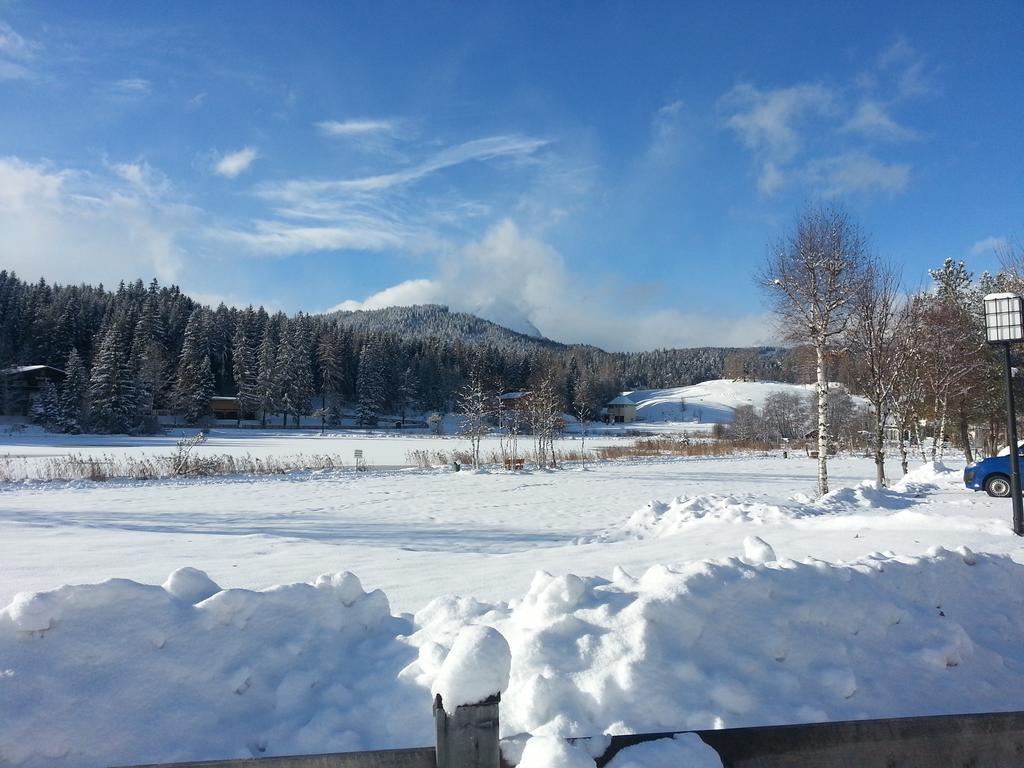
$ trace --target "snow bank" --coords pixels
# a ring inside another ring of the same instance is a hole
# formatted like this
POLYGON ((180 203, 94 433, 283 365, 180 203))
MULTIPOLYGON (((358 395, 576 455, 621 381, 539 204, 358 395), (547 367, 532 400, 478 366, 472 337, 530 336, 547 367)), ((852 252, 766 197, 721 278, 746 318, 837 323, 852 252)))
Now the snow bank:
POLYGON ((432 733, 423 691, 396 678, 416 654, 398 636, 411 630, 409 623, 391 616, 386 596, 379 591, 365 592, 354 574, 324 575, 313 584, 294 584, 257 592, 236 589, 222 590, 200 571, 185 569, 173 573, 162 588, 120 579, 20 596, 0 612, 0 765, 59 765, 92 766, 353 750, 431 743, 432 733))
MULTIPOLYGON (((120 580, 19 596, 0 612, 0 764, 15 766, 89 766, 419 746, 432 744, 431 691, 440 691, 453 702, 476 700, 502 688, 502 733, 540 737, 507 744, 525 766, 590 765, 594 755, 562 741, 565 737, 928 714, 1019 709, 1024 676, 1024 567, 1005 557, 939 549, 916 559, 873 554, 849 565, 775 559, 770 543, 752 536, 743 546, 744 556, 674 567, 654 566, 636 579, 618 568, 611 579, 538 573, 522 600, 492 606, 469 597, 438 597, 410 619, 394 618, 381 591, 366 592, 353 574, 341 573, 258 592, 228 588, 201 599, 212 583, 199 571, 178 571, 161 587, 120 580)), ((677 764, 714 764, 701 743, 686 738, 635 747, 616 756, 615 768, 677 764)))
POLYGON ((874 554, 850 565, 785 560, 755 565, 738 559, 703 562, 676 569, 658 565, 636 579, 619 570, 613 580, 538 574, 524 599, 505 607, 466 603, 463 616, 449 599, 430 605, 415 617, 421 628, 411 640, 421 646, 421 657, 407 672, 412 674, 433 656, 432 643, 447 638, 459 621, 488 622, 507 637, 512 651, 511 681, 502 701, 502 732, 566 737, 609 733, 642 732, 1009 709, 1020 707, 1018 690, 1024 682, 1024 568, 1006 558, 938 550, 925 557, 904 559, 874 554))
POLYGON ((577 538, 576 544, 638 540, 676 535, 682 533, 695 523, 712 522, 765 525, 823 517, 855 514, 881 516, 908 509, 920 503, 924 494, 942 488, 961 487, 960 474, 937 463, 930 463, 910 472, 890 488, 878 488, 873 481, 864 481, 855 486, 840 488, 815 500, 800 493, 782 504, 766 501, 764 494, 706 494, 689 497, 679 496, 666 503, 655 499, 636 511, 623 523, 605 530, 593 536, 577 538))

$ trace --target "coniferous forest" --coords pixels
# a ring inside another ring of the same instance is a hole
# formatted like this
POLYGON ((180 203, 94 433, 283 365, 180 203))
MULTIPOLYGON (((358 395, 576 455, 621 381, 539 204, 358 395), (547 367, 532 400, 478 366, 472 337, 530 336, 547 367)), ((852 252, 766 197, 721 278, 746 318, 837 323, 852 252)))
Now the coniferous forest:
POLYGON ((175 413, 191 424, 209 418, 211 396, 238 396, 242 410, 257 419, 276 414, 288 424, 321 408, 328 424, 355 412, 362 424, 373 424, 380 414, 453 410, 458 391, 474 375, 496 390, 530 389, 541 377, 553 379, 567 409, 586 392, 586 408, 594 413, 620 390, 688 385, 727 375, 795 381, 800 363, 792 352, 774 347, 742 350, 710 347, 618 353, 522 335, 476 317, 434 305, 318 315, 269 313, 263 308, 204 307, 173 286, 137 281, 108 290, 101 286, 26 283, 8 271, 0 271, 0 367, 48 365, 65 371, 64 385, 43 390, 43 420, 62 431, 141 432, 154 430, 157 414, 175 413))

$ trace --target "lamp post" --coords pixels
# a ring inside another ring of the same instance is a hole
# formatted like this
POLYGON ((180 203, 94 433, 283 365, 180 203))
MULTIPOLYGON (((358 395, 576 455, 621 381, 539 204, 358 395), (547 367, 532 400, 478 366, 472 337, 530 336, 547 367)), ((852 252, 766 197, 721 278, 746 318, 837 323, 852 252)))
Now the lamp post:
POLYGON ((1007 403, 1007 423, 1011 470, 1011 493, 1013 509, 1013 532, 1019 536, 1024 535, 1024 506, 1021 495, 1021 480, 1010 352, 1011 343, 1024 340, 1024 298, 1015 293, 995 293, 984 296, 987 343, 1004 345, 1007 403))

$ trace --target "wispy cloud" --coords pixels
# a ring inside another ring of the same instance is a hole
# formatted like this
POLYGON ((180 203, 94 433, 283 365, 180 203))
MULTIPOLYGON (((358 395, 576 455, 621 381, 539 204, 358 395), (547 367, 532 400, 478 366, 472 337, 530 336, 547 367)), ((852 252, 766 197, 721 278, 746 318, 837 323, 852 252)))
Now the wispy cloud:
POLYGON ((140 96, 149 92, 152 87, 152 82, 144 78, 132 77, 124 78, 111 82, 108 87, 112 93, 127 96, 140 96))
POLYGON ((164 174, 154 169, 145 161, 108 164, 109 168, 119 177, 130 184, 133 188, 151 198, 165 194, 171 190, 171 183, 164 174))
POLYGON ((912 140, 919 138, 919 134, 915 131, 899 124, 890 115, 886 106, 879 102, 870 99, 861 102, 854 113, 840 128, 840 132, 855 134, 891 142, 896 142, 912 140))
POLYGON ((39 44, 24 37, 17 32, 6 22, 0 20, 0 80, 22 80, 34 78, 35 74, 28 65, 34 59, 41 48, 39 44))
POLYGON ((901 36, 878 57, 877 69, 881 76, 893 79, 897 98, 909 98, 934 95, 940 91, 935 81, 935 71, 929 68, 927 60, 901 36))
POLYGON ((333 137, 359 137, 371 134, 387 134, 392 135, 396 133, 399 125, 395 120, 375 119, 351 119, 346 121, 330 120, 320 121, 315 124, 323 135, 333 137))
POLYGON ((249 146, 239 150, 222 156, 214 165, 214 172, 222 176, 229 178, 234 178, 249 169, 258 156, 258 150, 254 147, 249 146))
POLYGON ((294 180, 279 184, 265 184, 258 188, 258 194, 266 199, 293 204, 301 204, 311 199, 326 196, 345 196, 363 193, 378 193, 392 188, 411 184, 439 171, 469 162, 492 160, 498 158, 530 155, 546 145, 546 140, 516 135, 500 135, 470 141, 443 149, 417 164, 405 169, 389 173, 352 179, 332 180, 294 180))
POLYGON ((762 90, 748 83, 740 83, 720 99, 719 106, 726 114, 725 125, 736 133, 748 148, 777 160, 790 160, 801 148, 801 136, 796 124, 806 117, 826 114, 831 110, 835 97, 831 89, 817 84, 802 84, 778 89, 762 90))
POLYGON ((441 231, 466 216, 455 216, 452 211, 479 210, 481 203, 448 194, 410 194, 408 188, 432 175, 466 163, 524 159, 534 154, 547 144, 546 140, 517 135, 499 135, 469 141, 436 151, 416 163, 392 172, 349 179, 301 179, 259 184, 254 191, 255 195, 273 206, 273 217, 263 217, 244 226, 222 226, 208 231, 208 236, 217 240, 239 244, 257 254, 282 256, 314 251, 380 251, 394 248, 411 254, 442 248, 445 238, 441 231))
POLYGON ((33 58, 41 47, 39 44, 24 37, 17 32, 6 22, 0 20, 0 55, 16 60, 27 61, 33 58))
POLYGON ((399 248, 408 240, 393 229, 370 226, 361 227, 353 223, 325 226, 300 226, 278 221, 261 221, 254 222, 251 228, 245 230, 229 229, 210 229, 207 234, 213 239, 242 246, 256 254, 276 256, 327 251, 349 250, 356 251, 379 251, 389 248, 399 248))
POLYGON ((718 106, 724 128, 733 132, 753 158, 758 193, 767 198, 801 183, 820 195, 831 197, 875 191, 891 195, 903 191, 910 180, 911 165, 905 162, 887 162, 866 151, 865 142, 894 144, 923 139, 921 133, 900 123, 892 113, 904 99, 937 92, 925 60, 902 38, 879 55, 870 68, 846 85, 839 84, 828 87, 813 82, 765 90, 747 82, 737 85, 719 99, 718 106))
POLYGON ((902 163, 886 163, 866 153, 860 152, 851 152, 814 161, 809 166, 806 172, 807 181, 824 197, 836 197, 848 194, 876 191, 892 194, 904 191, 910 177, 910 165, 902 163))
POLYGON ((775 194, 786 182, 785 166, 804 149, 804 141, 801 127, 808 121, 830 114, 833 110, 836 97, 832 90, 817 84, 804 84, 768 90, 762 90, 747 82, 736 86, 719 100, 718 108, 725 116, 724 125, 735 133, 746 148, 753 154, 757 168, 757 186, 760 193, 766 197, 775 194))
POLYGON ((980 240, 974 243, 970 249, 971 256, 979 256, 993 253, 997 254, 1001 254, 1007 251, 1011 245, 1007 237, 992 236, 980 240))

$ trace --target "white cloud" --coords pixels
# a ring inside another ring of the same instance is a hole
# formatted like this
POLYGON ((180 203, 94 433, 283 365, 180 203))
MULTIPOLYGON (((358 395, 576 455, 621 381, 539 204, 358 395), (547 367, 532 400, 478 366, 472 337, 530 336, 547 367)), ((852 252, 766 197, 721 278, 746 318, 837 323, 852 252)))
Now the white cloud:
POLYGON ((258 220, 247 230, 223 228, 206 230, 211 239, 243 246, 251 252, 262 255, 278 256, 336 250, 379 251, 389 248, 400 248, 405 240, 393 231, 379 228, 354 226, 297 226, 282 222, 258 220))
POLYGON ((736 86, 720 100, 719 106, 728 116, 724 123, 736 133, 747 147, 753 151, 766 154, 772 158, 785 161, 795 156, 801 148, 802 142, 796 125, 807 117, 826 114, 832 109, 834 94, 829 88, 815 84, 801 84, 789 87, 763 91, 751 84, 743 83, 736 86))
POLYGON ((901 163, 886 163, 872 156, 862 152, 851 152, 814 161, 809 165, 805 175, 809 183, 816 187, 823 197, 835 197, 852 193, 861 193, 876 190, 891 194, 904 191, 910 176, 910 165, 901 163))
POLYGON ((354 119, 344 121, 328 120, 317 122, 316 126, 324 135, 332 137, 343 137, 364 136, 368 134, 394 134, 397 130, 397 123, 391 120, 375 119, 354 119))
POLYGON ((395 285, 373 294, 361 301, 355 300, 345 300, 327 310, 327 312, 340 311, 351 311, 379 309, 394 306, 411 306, 421 304, 446 303, 450 293, 437 281, 429 279, 413 279, 395 285))
POLYGON ((263 218, 245 227, 233 226, 208 229, 207 235, 214 239, 241 245, 258 254, 282 256, 307 252, 339 250, 376 251, 392 249, 413 253, 439 250, 444 247, 444 238, 437 232, 440 227, 456 225, 486 209, 481 203, 458 198, 441 200, 421 196, 411 199, 405 188, 435 173, 464 163, 528 157, 547 144, 545 140, 513 135, 503 135, 474 140, 437 151, 418 163, 395 172, 353 179, 325 180, 301 179, 257 185, 255 194, 274 205, 275 218, 263 218))
POLYGON ((520 330, 533 325, 548 337, 561 341, 590 343, 615 351, 706 345, 747 345, 770 341, 769 320, 765 313, 725 318, 706 312, 684 313, 670 308, 636 313, 616 306, 615 295, 607 295, 596 289, 589 276, 574 275, 567 269, 559 253, 547 243, 522 233, 515 223, 507 219, 492 227, 480 240, 467 244, 455 256, 441 261, 438 277, 404 281, 374 294, 362 301, 346 300, 331 309, 351 310, 433 303, 446 304, 454 310, 474 313, 520 330))
POLYGON ((846 133, 856 133, 864 136, 893 142, 913 140, 919 137, 916 132, 897 123, 888 113, 884 105, 874 100, 865 100, 859 104, 857 110, 841 127, 840 131, 846 133))
POLYGON ((6 22, 0 21, 0 55, 13 59, 25 61, 33 59, 40 46, 36 43, 27 39, 18 33, 6 22))
POLYGON ((758 189, 761 194, 767 197, 771 196, 782 187, 786 180, 783 172, 772 161, 767 161, 762 164, 758 178, 758 189))
POLYGON ((877 68, 882 74, 893 78, 897 97, 902 99, 934 95, 939 90, 934 81, 934 73, 928 69, 926 60, 903 38, 899 38, 878 57, 877 68))
POLYGON ((155 275, 162 281, 172 281, 180 275, 185 256, 178 244, 179 235, 194 226, 195 210, 138 189, 130 179, 136 172, 125 167, 119 177, 103 178, 72 169, 56 169, 10 157, 0 158, 0 232, 0 263, 29 280, 43 276, 53 281, 115 282, 129 276, 155 275))
POLYGON ((214 166, 214 172, 222 176, 229 178, 234 178, 249 169, 258 156, 258 152, 256 148, 252 147, 246 147, 237 151, 224 155, 218 160, 214 166))
POLYGON ((490 160, 498 158, 531 155, 547 144, 546 140, 516 135, 500 135, 470 141, 441 150, 412 167, 390 173, 353 179, 331 180, 293 180, 287 182, 261 185, 258 189, 258 194, 266 199, 290 204, 293 212, 305 204, 313 201, 314 207, 326 197, 350 196, 362 193, 374 193, 414 183, 441 170, 469 162, 490 160))
POLYGON ((35 74, 26 64, 33 60, 41 46, 19 34, 6 22, 0 21, 0 80, 16 80, 35 78, 35 74))
POLYGON ((110 83, 109 87, 112 92, 123 95, 141 95, 149 92, 152 85, 150 81, 142 78, 134 77, 129 78, 124 78, 110 83))
POLYGON ((976 256, 993 253, 1000 254, 1008 250, 1010 245, 1009 240, 1004 237, 991 236, 980 240, 971 245, 970 252, 972 256, 976 256))
POLYGON ((138 191, 150 197, 155 197, 170 191, 171 185, 166 176, 153 168, 143 161, 131 163, 114 163, 109 165, 110 169, 118 176, 127 182, 138 191))

